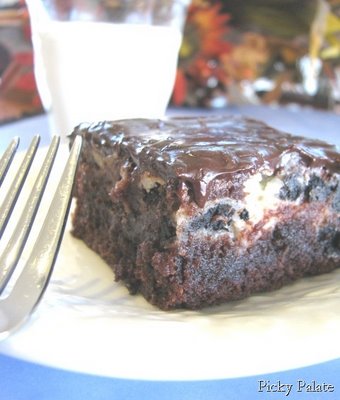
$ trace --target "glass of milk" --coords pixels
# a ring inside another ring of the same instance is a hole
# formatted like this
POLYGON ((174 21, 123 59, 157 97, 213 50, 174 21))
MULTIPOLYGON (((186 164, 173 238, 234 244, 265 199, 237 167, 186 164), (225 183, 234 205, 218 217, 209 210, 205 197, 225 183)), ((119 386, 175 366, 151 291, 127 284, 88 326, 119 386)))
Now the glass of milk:
POLYGON ((164 116, 174 85, 179 49, 189 0, 26 0, 31 20, 35 63, 35 73, 38 87, 44 107, 49 114, 51 123, 51 133, 66 137, 78 123, 131 118, 159 118, 164 116))

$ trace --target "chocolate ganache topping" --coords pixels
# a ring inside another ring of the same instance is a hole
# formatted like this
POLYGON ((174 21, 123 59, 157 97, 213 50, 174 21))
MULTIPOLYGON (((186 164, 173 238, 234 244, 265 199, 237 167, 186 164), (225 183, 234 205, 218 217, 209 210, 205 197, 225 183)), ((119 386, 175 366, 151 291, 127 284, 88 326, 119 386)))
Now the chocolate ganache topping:
POLYGON ((121 151, 126 151, 136 164, 141 168, 156 173, 165 179, 176 177, 183 181, 190 182, 194 192, 194 198, 201 207, 209 197, 209 188, 217 180, 230 178, 236 174, 245 178, 254 173, 260 168, 274 169, 282 155, 286 153, 298 153, 302 162, 311 167, 322 167, 332 172, 340 172, 340 154, 336 151, 336 147, 318 140, 309 139, 280 132, 259 121, 243 117, 222 115, 203 117, 178 117, 165 120, 156 120, 136 119, 105 122, 90 125, 82 124, 76 128, 72 135, 82 133, 94 146, 103 144, 109 157, 110 150, 118 146, 121 151))

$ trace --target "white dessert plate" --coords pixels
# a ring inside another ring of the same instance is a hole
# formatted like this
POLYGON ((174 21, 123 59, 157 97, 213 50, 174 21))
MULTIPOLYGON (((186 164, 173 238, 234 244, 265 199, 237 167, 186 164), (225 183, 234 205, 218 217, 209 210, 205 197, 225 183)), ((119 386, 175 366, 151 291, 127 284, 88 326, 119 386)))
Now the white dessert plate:
MULTIPOLYGON (((257 295, 245 300, 199 311, 183 311, 163 312, 150 305, 140 296, 131 296, 121 284, 114 282, 114 276, 106 264, 80 241, 72 237, 69 223, 50 284, 41 303, 27 324, 11 337, 0 343, 0 352, 6 354, 46 365, 104 376, 134 379, 169 380, 192 380, 215 379, 248 376, 296 368, 311 365, 340 357, 339 337, 340 333, 340 271, 306 279, 271 293, 257 295)), ((56 178, 53 174, 50 186, 52 191, 56 178)))

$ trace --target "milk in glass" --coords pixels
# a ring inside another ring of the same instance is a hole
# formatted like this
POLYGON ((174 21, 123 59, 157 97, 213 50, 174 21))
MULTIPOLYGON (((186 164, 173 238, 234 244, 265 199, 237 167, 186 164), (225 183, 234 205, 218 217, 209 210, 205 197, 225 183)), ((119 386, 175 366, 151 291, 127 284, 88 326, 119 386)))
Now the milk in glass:
POLYGON ((178 53, 182 38, 180 30, 174 27, 137 24, 121 24, 101 22, 71 21, 49 21, 49 23, 40 25, 33 33, 34 46, 41 51, 35 51, 36 61, 36 78, 45 108, 49 109, 52 125, 52 133, 67 135, 78 123, 138 117, 149 118, 163 117, 171 95, 175 78, 178 53))

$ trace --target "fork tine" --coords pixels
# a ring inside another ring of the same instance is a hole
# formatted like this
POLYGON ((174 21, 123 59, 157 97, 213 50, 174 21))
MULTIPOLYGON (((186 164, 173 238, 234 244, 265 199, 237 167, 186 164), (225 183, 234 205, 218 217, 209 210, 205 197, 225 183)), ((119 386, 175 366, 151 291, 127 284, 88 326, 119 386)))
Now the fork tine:
POLYGON ((36 135, 33 139, 30 145, 19 169, 9 190, 0 209, 0 238, 1 238, 8 221, 9 217, 26 178, 28 172, 32 163, 35 154, 40 140, 40 136, 36 135))
POLYGON ((2 293, 14 270, 14 268, 23 248, 33 223, 34 218, 38 209, 42 196, 44 190, 53 164, 60 141, 59 137, 55 136, 52 140, 51 144, 48 150, 44 161, 38 174, 28 200, 23 210, 13 233, 0 257, 0 294, 2 293))
POLYGON ((76 170, 82 142, 81 136, 77 136, 73 144, 68 160, 49 209, 47 216, 43 224, 31 253, 22 271, 8 296, 2 300, 0 312, 0 337, 4 338, 14 329, 20 326, 30 314, 38 303, 46 288, 52 271, 61 242, 71 201, 71 194, 76 170))
POLYGON ((5 177, 9 167, 12 161, 20 141, 19 137, 15 137, 11 142, 4 153, 0 161, 0 187, 5 177))

